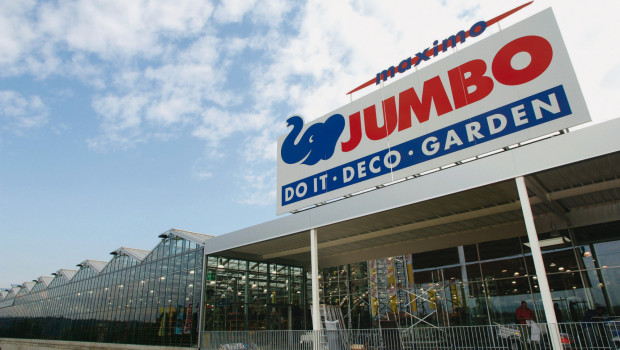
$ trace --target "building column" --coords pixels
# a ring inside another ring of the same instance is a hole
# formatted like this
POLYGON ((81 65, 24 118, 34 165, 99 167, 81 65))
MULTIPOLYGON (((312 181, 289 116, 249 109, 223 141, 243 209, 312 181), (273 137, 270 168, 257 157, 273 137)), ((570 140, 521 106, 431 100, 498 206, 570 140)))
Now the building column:
POLYGON ((197 340, 198 344, 198 348, 202 348, 204 340, 204 325, 206 312, 205 303, 205 291, 207 272, 207 257, 204 251, 204 244, 201 251, 203 261, 202 264, 202 273, 200 291, 200 306, 193 306, 199 308, 198 323, 198 334, 197 340))
MULTIPOLYGON (((461 305, 458 306, 461 308, 467 308, 467 304, 469 300, 469 294, 468 279, 466 262, 464 248, 463 246, 458 246, 459 264, 460 264, 461 272, 462 289, 461 290, 463 294, 461 297, 461 305)), ((460 310, 462 316, 462 310, 460 310)))
POLYGON ((314 335, 314 349, 319 349, 319 333, 321 329, 320 312, 320 307, 318 271, 318 258, 317 229, 311 229, 310 232, 311 258, 311 267, 312 289, 312 320, 314 335))
POLYGON ((515 178, 524 219, 527 233, 532 255, 539 288, 547 323, 552 346, 554 350, 562 350, 562 346, 550 289, 545 268, 532 212, 526 185, 523 176, 515 178))
POLYGON ((247 330, 246 331, 250 329, 249 324, 249 306, 248 297, 250 294, 250 277, 249 279, 250 262, 246 260, 244 279, 245 280, 244 287, 244 294, 245 298, 244 307, 244 330, 247 330))

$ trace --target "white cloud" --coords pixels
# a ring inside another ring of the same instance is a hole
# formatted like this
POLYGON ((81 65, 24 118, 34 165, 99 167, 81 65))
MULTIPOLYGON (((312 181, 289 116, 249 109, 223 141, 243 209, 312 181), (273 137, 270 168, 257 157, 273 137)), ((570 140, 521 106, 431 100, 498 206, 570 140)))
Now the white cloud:
POLYGON ((240 154, 247 164, 268 162, 274 164, 277 159, 277 138, 278 136, 274 130, 270 128, 263 128, 259 133, 246 138, 246 139, 239 151, 240 154))
POLYGON ((285 14, 294 6, 294 2, 282 0, 229 0, 221 2, 214 11, 213 18, 219 23, 225 24, 232 23, 241 23, 245 18, 249 18, 252 22, 260 24, 265 24, 271 27, 277 27, 281 22, 285 14))
POLYGON ((27 97, 15 91, 5 90, 0 92, 0 125, 2 130, 12 132, 16 134, 22 134, 28 131, 45 125, 48 121, 48 110, 39 96, 33 96, 27 97))
POLYGON ((2 34, 0 37, 0 66, 16 61, 20 57, 27 51, 30 43, 36 35, 31 26, 24 22, 24 18, 28 13, 36 4, 35 0, 28 1, 6 1, 0 2, 0 31, 2 34))
POLYGON ((273 205, 276 196, 274 177, 275 179, 275 169, 271 168, 263 171, 256 169, 244 169, 242 177, 242 187, 244 196, 238 199, 239 203, 250 206, 257 205, 264 206, 273 205))
MULTIPOLYGON (((286 0, 262 0, 257 2, 253 12, 251 16, 252 16, 253 21, 267 24, 272 27, 278 27, 284 19, 285 15, 291 11, 294 3, 286 0)), ((294 18, 287 18, 287 20, 294 21, 294 18)))
POLYGON ((103 68, 91 62, 86 55, 80 53, 72 56, 70 63, 66 64, 67 75, 75 77, 88 86, 92 86, 98 89, 102 89, 106 87, 105 72, 103 68))
POLYGON ((139 95, 129 95, 121 98, 114 96, 106 96, 95 100, 94 107, 97 112, 104 117, 103 124, 105 131, 116 132, 127 129, 139 127, 141 122, 140 113, 145 108, 147 101, 147 97, 139 95))
POLYGON ((208 141, 213 146, 236 131, 256 130, 261 127, 251 106, 234 113, 234 121, 228 125, 217 120, 222 111, 242 104, 252 94, 235 92, 225 85, 234 84, 227 80, 232 66, 238 63, 248 46, 248 38, 232 34, 224 39, 216 36, 211 18, 229 23, 240 22, 250 12, 252 22, 274 25, 289 7, 285 1, 265 2, 245 1, 220 3, 214 16, 215 7, 206 1, 187 1, 180 4, 173 4, 165 1, 145 0, 128 3, 123 1, 77 0, 64 2, 25 2, 20 6, 4 4, 0 9, 7 34, 0 43, 6 55, 0 63, 4 65, 4 74, 30 74, 43 80, 54 74, 75 79, 100 91, 93 97, 92 108, 99 115, 101 135, 89 137, 89 145, 98 149, 124 149, 163 134, 173 125, 177 131, 197 126, 193 134, 208 141), (11 27, 23 29, 11 31, 11 27))
POLYGON ((238 22, 242 21, 244 16, 252 9, 256 1, 254 0, 229 0, 225 1, 222 1, 216 9, 214 13, 214 19, 219 22, 224 23, 234 22, 238 22))
POLYGON ((102 119, 102 135, 87 140, 90 147, 101 151, 105 151, 111 149, 125 149, 134 146, 136 143, 145 142, 145 137, 139 129, 142 123, 142 114, 147 105, 148 97, 137 94, 120 97, 111 95, 96 97, 93 103, 93 107, 102 119))
POLYGON ((611 81, 613 77, 614 68, 620 67, 620 48, 614 44, 615 40, 613 36, 618 30, 616 15, 620 10, 620 2, 607 0, 595 2, 590 6, 577 5, 573 2, 551 2, 573 65, 593 121, 598 122, 619 117, 617 99, 620 92, 620 87, 617 79, 614 85, 611 81))
POLYGON ((75 0, 59 2, 43 1, 38 2, 32 1, 3 2, 0 6, 0 29, 3 34, 0 40, 0 67, 3 75, 30 74, 39 78, 45 78, 50 75, 71 75, 79 77, 97 87, 102 87, 101 78, 105 72, 96 71, 99 77, 93 80, 94 67, 84 67, 84 58, 93 59, 100 66, 130 64, 132 60, 159 58, 175 50, 178 40, 197 37, 208 31, 209 19, 214 11, 210 1, 193 0, 176 3, 160 0, 123 1, 119 0, 75 0))
POLYGON ((83 51, 95 54, 104 59, 128 58, 138 54, 148 57, 160 54, 163 49, 162 38, 172 38, 199 34, 214 9, 209 1, 187 1, 179 3, 172 3, 165 1, 148 0, 127 2, 128 1, 84 0, 67 2, 47 3, 39 7, 39 15, 38 29, 59 44, 64 44, 69 51, 83 51))
POLYGON ((259 132, 270 127, 271 120, 267 115, 255 112, 233 112, 218 108, 209 108, 203 112, 199 125, 194 130, 192 135, 208 142, 211 148, 217 148, 222 140, 236 133, 259 132))

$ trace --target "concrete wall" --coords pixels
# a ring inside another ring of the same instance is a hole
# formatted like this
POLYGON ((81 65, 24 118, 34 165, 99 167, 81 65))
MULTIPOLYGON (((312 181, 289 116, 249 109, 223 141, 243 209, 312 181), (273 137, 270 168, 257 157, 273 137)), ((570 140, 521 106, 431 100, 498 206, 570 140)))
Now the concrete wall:
POLYGON ((60 349, 65 350, 95 350, 130 349, 174 350, 185 350, 192 349, 194 348, 182 347, 152 346, 142 345, 114 344, 87 342, 56 341, 48 340, 13 339, 6 338, 0 338, 0 350, 28 350, 32 349, 43 350, 56 350, 60 349))

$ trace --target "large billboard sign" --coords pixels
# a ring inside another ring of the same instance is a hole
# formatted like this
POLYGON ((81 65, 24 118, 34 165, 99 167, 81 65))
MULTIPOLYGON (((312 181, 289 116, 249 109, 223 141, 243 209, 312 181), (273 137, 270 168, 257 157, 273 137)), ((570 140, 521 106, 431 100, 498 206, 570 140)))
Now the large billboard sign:
POLYGON ((298 115, 288 118, 289 133, 278 138, 278 166, 277 213, 284 213, 380 185, 589 121, 589 115, 559 30, 551 9, 547 9, 483 40, 458 51, 435 63, 406 76, 374 92, 307 124, 298 115))

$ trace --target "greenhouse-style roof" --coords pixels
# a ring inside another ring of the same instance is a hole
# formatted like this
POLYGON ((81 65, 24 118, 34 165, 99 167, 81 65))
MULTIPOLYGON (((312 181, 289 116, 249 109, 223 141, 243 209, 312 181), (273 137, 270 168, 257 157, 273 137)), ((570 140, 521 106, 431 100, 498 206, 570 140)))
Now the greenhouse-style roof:
POLYGON ((150 252, 149 250, 137 249, 135 248, 121 247, 110 253, 113 255, 126 255, 138 261, 143 261, 150 252))
POLYGON ((77 265, 78 266, 83 267, 87 266, 91 268, 98 273, 100 273, 105 267, 105 266, 109 263, 104 261, 90 260, 84 260, 84 261, 77 265))
POLYGON ((159 237, 166 238, 172 235, 197 243, 204 245, 206 241, 215 236, 193 232, 182 230, 177 229, 173 228, 161 234, 159 237))

